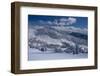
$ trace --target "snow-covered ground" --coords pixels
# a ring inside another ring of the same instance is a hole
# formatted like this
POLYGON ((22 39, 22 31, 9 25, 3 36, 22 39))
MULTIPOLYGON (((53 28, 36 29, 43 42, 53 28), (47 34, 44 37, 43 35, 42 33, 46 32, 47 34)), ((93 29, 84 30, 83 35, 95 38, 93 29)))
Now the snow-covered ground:
POLYGON ((63 53, 65 52, 61 53, 55 53, 52 51, 50 51, 42 52, 37 49, 35 49, 29 48, 28 57, 28 59, 29 61, 34 60, 48 60, 61 59, 77 59, 84 58, 88 58, 88 54, 87 53, 81 54, 83 53, 77 54, 72 55, 74 54, 63 53))

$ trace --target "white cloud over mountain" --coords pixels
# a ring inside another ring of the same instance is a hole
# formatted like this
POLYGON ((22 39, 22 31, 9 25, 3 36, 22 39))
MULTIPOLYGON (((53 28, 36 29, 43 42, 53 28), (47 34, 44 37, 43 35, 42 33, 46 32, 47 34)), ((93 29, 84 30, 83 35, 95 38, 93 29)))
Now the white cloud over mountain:
POLYGON ((77 19, 76 21, 76 18, 69 17, 67 20, 67 25, 73 24, 76 23, 77 19))
POLYGON ((75 23, 76 23, 77 19, 72 17, 68 17, 70 18, 63 18, 57 19, 50 21, 51 20, 46 21, 40 20, 39 22, 42 24, 46 24, 53 25, 62 26, 71 25, 75 23))

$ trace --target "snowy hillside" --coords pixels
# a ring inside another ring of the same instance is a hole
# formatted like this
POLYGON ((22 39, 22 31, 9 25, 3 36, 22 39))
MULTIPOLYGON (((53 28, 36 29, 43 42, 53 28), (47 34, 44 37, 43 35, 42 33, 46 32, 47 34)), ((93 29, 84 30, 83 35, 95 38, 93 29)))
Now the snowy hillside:
MULTIPOLYGON (((87 29, 84 29, 72 27, 54 26, 35 26, 33 27, 29 27, 28 41, 29 45, 29 54, 33 54, 31 55, 38 54, 44 54, 51 53, 49 54, 54 53, 65 53, 66 55, 69 54, 73 55, 76 54, 79 56, 81 55, 79 54, 84 55, 88 54, 88 45, 87 41, 88 41, 87 29)), ((34 57, 32 56, 30 56, 29 60, 30 58, 33 59, 30 57, 34 57)), ((82 56, 83 58, 86 56, 82 56)))

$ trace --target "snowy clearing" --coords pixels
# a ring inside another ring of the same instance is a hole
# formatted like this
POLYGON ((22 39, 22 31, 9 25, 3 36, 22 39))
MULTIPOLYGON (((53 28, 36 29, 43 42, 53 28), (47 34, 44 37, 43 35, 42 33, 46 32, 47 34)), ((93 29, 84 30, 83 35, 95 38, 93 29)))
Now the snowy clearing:
POLYGON ((68 53, 55 53, 50 51, 44 52, 42 52, 36 49, 29 49, 29 51, 28 55, 29 53, 28 58, 29 61, 34 60, 48 60, 61 59, 77 59, 84 58, 88 58, 88 54, 81 54, 83 53, 78 54, 74 54, 74 56, 71 52, 70 54, 68 53), (34 50, 34 51, 33 52, 33 50, 34 50))

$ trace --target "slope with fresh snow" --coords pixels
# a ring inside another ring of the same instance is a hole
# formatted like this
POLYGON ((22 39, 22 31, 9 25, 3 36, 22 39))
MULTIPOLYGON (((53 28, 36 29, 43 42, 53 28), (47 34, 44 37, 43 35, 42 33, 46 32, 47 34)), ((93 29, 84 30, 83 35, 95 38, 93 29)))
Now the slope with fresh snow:
MULTIPOLYGON (((54 53, 58 54, 59 53, 70 56, 70 55, 72 56, 67 58, 71 58, 75 57, 71 55, 74 54, 75 54, 79 55, 74 58, 83 58, 87 57, 88 49, 88 38, 87 29, 83 29, 74 27, 70 27, 56 26, 35 26, 30 28, 29 27, 29 32, 28 36, 29 42, 29 57, 30 61, 35 55, 41 55, 40 56, 49 53, 47 54, 52 54, 54 55, 53 53, 54 53), (82 57, 80 56, 81 54, 82 56, 82 57), (54 52, 52 53, 50 52, 54 52), (34 50, 35 49, 37 50, 34 50)), ((65 58, 68 56, 64 56, 65 58)), ((58 59, 55 57, 54 58, 55 60, 55 58, 58 59)), ((51 56, 53 55, 49 55, 51 56)), ((37 57, 39 56, 35 56, 37 57)), ((37 59, 39 58, 35 58, 37 59)), ((57 55, 55 55, 56 56, 57 56, 57 55)), ((59 54, 58 57, 59 55, 60 56, 59 54)), ((58 58, 59 59, 59 57, 58 58)))

